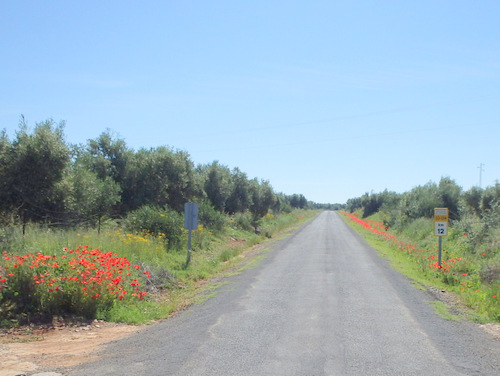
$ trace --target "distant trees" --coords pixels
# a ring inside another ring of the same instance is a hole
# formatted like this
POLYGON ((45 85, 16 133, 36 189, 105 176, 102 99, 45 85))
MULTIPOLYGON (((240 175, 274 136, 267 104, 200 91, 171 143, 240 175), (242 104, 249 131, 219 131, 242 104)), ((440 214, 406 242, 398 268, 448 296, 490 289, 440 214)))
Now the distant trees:
POLYGON ((124 192, 122 202, 125 211, 133 210, 143 205, 168 205, 176 211, 181 211, 184 203, 191 198, 201 196, 201 189, 195 175, 193 163, 191 162, 187 153, 178 151, 174 151, 166 146, 148 150, 140 149, 131 159, 125 180, 122 188, 124 192))
POLYGON ((124 140, 113 137, 109 130, 101 134, 97 139, 88 141, 86 152, 82 156, 83 158, 87 158, 88 167, 96 173, 99 178, 103 179, 106 177, 110 177, 119 184, 124 181, 127 171, 127 166, 133 152, 127 148, 124 140))
POLYGON ((121 191, 120 187, 111 177, 107 176, 103 179, 99 178, 96 173, 79 165, 73 165, 67 171, 64 178, 59 184, 58 188, 62 193, 67 223, 71 222, 80 223, 84 222, 97 227, 99 231, 102 217, 110 214, 113 208, 120 200, 120 195, 121 191))
POLYGON ((402 216, 407 219, 415 219, 421 217, 432 218, 434 208, 443 206, 443 204, 439 197, 438 187, 434 182, 430 182, 422 186, 418 186, 403 195, 400 202, 400 208, 402 216))
POLYGON ((250 181, 249 189, 250 191, 251 203, 249 209, 255 215, 253 216, 261 217, 265 216, 273 205, 276 199, 275 195, 269 182, 263 180, 259 182, 256 178, 250 181))
POLYGON ((204 175, 204 188, 206 196, 216 210, 223 212, 226 210, 226 204, 231 194, 233 186, 231 173, 228 167, 220 165, 218 161, 214 161, 212 164, 202 168, 204 175))
POLYGON ((0 217, 2 212, 3 211, 7 211, 10 207, 10 202, 9 204, 11 194, 10 189, 11 184, 10 179, 12 179, 10 172, 10 163, 9 156, 11 152, 11 145, 9 141, 5 131, 0 132, 0 217))
POLYGON ((204 221, 220 229, 224 222, 221 214, 251 213, 254 223, 271 211, 289 210, 293 208, 306 208, 311 205, 304 196, 295 194, 290 196, 275 192, 268 181, 248 178, 246 174, 237 168, 231 170, 217 161, 195 167, 187 152, 172 149, 165 146, 135 151, 127 147, 125 141, 114 135, 108 130, 96 138, 79 145, 66 145, 63 132, 64 122, 56 125, 51 119, 36 125, 31 133, 23 119, 14 140, 10 141, 5 131, 0 132, 0 211, 25 224, 29 221, 68 226, 83 224, 100 228, 101 219, 105 217, 129 218, 127 223, 133 223, 153 212, 163 220, 162 213, 170 211, 181 214, 185 203, 189 201, 199 202, 202 208, 204 221))
POLYGON ((241 171, 237 168, 234 168, 231 173, 231 191, 228 198, 226 202, 226 206, 225 211, 230 214, 234 214, 238 212, 243 212, 249 209, 252 202, 250 194, 250 182, 245 173, 241 171))
POLYGON ((475 215, 480 216, 482 211, 481 207, 481 203, 483 196, 483 190, 478 187, 472 187, 472 188, 464 192, 462 196, 463 204, 471 214, 475 215))
POLYGON ((306 198, 301 194, 292 194, 290 198, 290 205, 294 208, 305 208, 308 206, 308 202, 306 198))
POLYGON ((438 195, 441 203, 441 207, 445 207, 449 209, 449 215, 451 220, 459 219, 460 215, 459 211, 459 207, 460 197, 462 193, 462 188, 456 184, 456 182, 448 177, 443 177, 440 181, 438 187, 438 195))
POLYGON ((481 196, 480 203, 480 210, 481 210, 480 214, 484 216, 488 212, 495 209, 499 205, 500 201, 500 183, 497 181, 495 185, 491 187, 486 188, 481 196))
POLYGON ((367 217, 379 211, 383 208, 387 211, 391 210, 399 204, 401 197, 396 193, 385 190, 380 193, 365 193, 363 196, 349 199, 346 204, 346 209, 352 213, 353 212, 360 209, 363 209, 363 217, 367 217))
POLYGON ((164 166, 169 163, 169 157, 166 156, 166 150, 152 150, 141 149, 130 157, 125 178, 121 185, 122 190, 121 205, 120 213, 126 213, 137 209, 145 205, 152 205, 163 206, 169 203, 168 193, 169 178, 168 169, 164 166))
POLYGON ((466 220, 472 223, 483 223, 484 227, 492 226, 498 221, 500 225, 500 184, 496 182, 495 186, 484 189, 475 186, 464 192, 460 186, 452 179, 448 177, 442 177, 438 184, 431 182, 414 188, 407 192, 400 194, 386 191, 379 193, 367 193, 360 197, 349 199, 346 204, 346 210, 352 212, 361 210, 364 217, 379 212, 386 225, 400 227, 418 218, 433 218, 434 208, 445 207, 449 209, 450 220, 457 222, 461 220, 464 224, 466 220))

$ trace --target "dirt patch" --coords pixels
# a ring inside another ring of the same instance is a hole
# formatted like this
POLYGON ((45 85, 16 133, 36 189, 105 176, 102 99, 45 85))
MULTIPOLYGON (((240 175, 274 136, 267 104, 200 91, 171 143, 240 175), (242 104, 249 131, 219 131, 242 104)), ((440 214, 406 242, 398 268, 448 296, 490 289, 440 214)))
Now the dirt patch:
POLYGON ((488 324, 480 325, 481 328, 492 335, 493 335, 494 340, 499 341, 500 341, 500 324, 494 324, 490 323, 488 324))
POLYGON ((442 302, 447 306, 450 313, 454 315, 461 316, 465 319, 470 319, 474 314, 473 310, 465 306, 465 305, 457 295, 445 290, 441 290, 433 287, 427 287, 427 292, 434 298, 442 302))
POLYGON ((140 330, 142 326, 136 326, 95 321, 84 325, 72 326, 65 325, 46 327, 25 327, 20 329, 0 332, 0 376, 9 376, 28 375, 46 370, 77 365, 95 359, 95 351, 105 343, 125 337, 140 330))

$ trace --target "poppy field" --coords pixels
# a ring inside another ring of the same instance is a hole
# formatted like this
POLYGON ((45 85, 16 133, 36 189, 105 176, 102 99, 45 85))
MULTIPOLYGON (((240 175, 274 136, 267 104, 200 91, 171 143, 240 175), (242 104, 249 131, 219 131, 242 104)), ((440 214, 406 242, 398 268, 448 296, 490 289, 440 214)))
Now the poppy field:
POLYGON ((98 310, 108 309, 116 299, 128 304, 133 300, 143 300, 148 294, 142 287, 151 276, 149 272, 138 265, 132 265, 128 259, 111 252, 103 252, 98 249, 91 249, 84 246, 73 249, 64 248, 61 254, 50 254, 39 252, 20 255, 3 252, 0 270, 0 299, 3 319, 7 321, 11 317, 26 316, 41 319, 45 316, 50 317, 57 315, 70 314, 81 315, 88 318, 97 316, 98 310))

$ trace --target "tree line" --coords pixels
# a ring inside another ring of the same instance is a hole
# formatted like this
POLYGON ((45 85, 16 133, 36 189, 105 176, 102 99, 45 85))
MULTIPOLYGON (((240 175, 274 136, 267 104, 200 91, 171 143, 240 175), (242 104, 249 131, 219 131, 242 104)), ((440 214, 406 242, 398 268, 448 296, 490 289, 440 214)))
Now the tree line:
POLYGON ((251 213, 254 223, 271 211, 277 212, 290 211, 294 208, 307 208, 314 205, 301 194, 288 195, 274 191, 269 181, 250 178, 238 168, 231 169, 217 161, 203 165, 195 165, 187 152, 164 146, 135 151, 127 146, 125 141, 107 131, 83 144, 76 145, 66 144, 64 137, 64 122, 57 124, 50 119, 35 125, 31 131, 22 117, 18 131, 11 141, 4 129, 0 134, 0 222, 19 223, 23 225, 32 222, 63 226, 100 226, 102 218, 123 218, 145 206, 181 213, 186 202, 198 202, 205 208, 229 215, 246 212, 251 213))
POLYGON ((442 177, 438 183, 432 182, 415 187, 409 191, 402 194, 385 190, 379 193, 366 193, 360 197, 349 199, 346 204, 346 210, 351 212, 359 211, 363 213, 363 218, 379 212, 386 226, 401 229, 413 221, 423 218, 433 218, 434 208, 445 207, 449 209, 450 220, 478 243, 482 241, 489 236, 493 236, 495 232, 500 226, 500 183, 496 182, 493 186, 482 188, 476 186, 464 191, 451 177, 442 177))

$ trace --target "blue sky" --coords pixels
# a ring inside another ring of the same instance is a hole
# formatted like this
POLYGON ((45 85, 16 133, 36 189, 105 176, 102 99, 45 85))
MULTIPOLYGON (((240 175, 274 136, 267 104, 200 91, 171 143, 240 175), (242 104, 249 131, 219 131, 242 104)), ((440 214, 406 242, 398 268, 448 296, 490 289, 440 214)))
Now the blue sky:
POLYGON ((493 185, 500 175, 500 1, 463 1, 457 0, 383 1, 17 1, 0 1, 0 125, 13 139, 22 113, 31 127, 49 118, 66 121, 65 134, 68 143, 84 143, 109 129, 135 150, 166 145, 189 152, 195 165, 217 161, 231 168, 238 167, 251 178, 268 179, 276 192, 304 194, 310 201, 334 203, 385 189, 401 193, 448 175, 466 190, 479 183, 479 165, 483 162, 482 187, 493 185))

